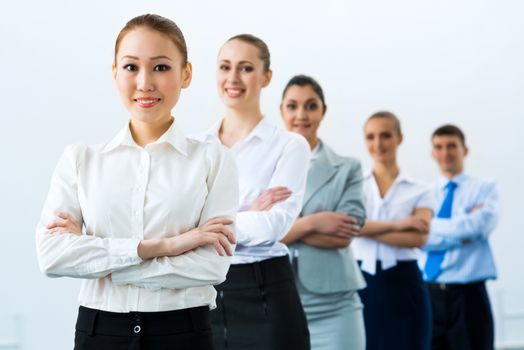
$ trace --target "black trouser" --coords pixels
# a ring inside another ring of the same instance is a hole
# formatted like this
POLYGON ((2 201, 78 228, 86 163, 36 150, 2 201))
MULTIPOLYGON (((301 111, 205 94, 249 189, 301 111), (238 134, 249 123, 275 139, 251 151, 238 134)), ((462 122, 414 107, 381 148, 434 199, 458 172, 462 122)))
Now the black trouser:
POLYGON ((366 330, 366 350, 429 350, 431 342, 431 307, 428 293, 416 261, 398 261, 396 266, 383 270, 380 261, 377 262, 375 275, 363 273, 367 284, 366 288, 359 291, 364 307, 364 318, 366 330))
POLYGON ((483 281, 475 283, 463 284, 427 284, 431 298, 433 314, 433 330, 432 345, 433 350, 494 350, 494 338, 493 321, 489 298, 483 281))
POLYGON ((76 327, 75 340, 75 350, 137 350, 141 349, 150 350, 213 350, 208 306, 180 310, 161 312, 142 312, 120 313, 108 312, 87 308, 80 306, 76 327))
POLYGON ((293 272, 287 256, 246 264, 231 265, 225 282, 215 287, 218 291, 217 304, 217 309, 210 312, 215 348, 233 350, 241 349, 252 350, 305 350, 310 349, 309 333, 306 319, 295 284, 293 272))

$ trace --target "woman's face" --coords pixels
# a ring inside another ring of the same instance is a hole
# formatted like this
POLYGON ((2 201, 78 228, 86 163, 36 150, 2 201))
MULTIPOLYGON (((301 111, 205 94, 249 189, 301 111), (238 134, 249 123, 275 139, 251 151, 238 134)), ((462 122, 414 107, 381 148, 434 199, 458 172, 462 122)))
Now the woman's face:
POLYGON ((218 56, 217 79, 217 87, 219 95, 222 101, 228 108, 244 110, 252 108, 259 108, 260 94, 262 88, 268 85, 271 79, 271 70, 264 72, 264 63, 259 57, 259 49, 253 45, 239 40, 232 40, 225 43, 221 49, 218 56))
POLYGON ((325 108, 320 98, 310 85, 301 86, 297 85, 292 85, 286 92, 280 107, 281 116, 287 129, 300 134, 306 138, 310 144, 314 144, 317 139, 317 131, 324 116, 325 108))
POLYGON ((375 118, 370 120, 365 124, 364 131, 366 145, 369 153, 375 162, 387 162, 396 160, 396 151, 402 140, 402 136, 397 132, 394 121, 384 118, 375 118))
POLYGON ((183 57, 173 42, 163 34, 145 27, 139 27, 127 33, 121 42, 113 69, 113 73, 117 88, 124 104, 131 114, 133 119, 148 123, 162 122, 171 118, 171 111, 178 101, 181 89, 189 86, 191 79, 191 65, 183 66, 183 57))

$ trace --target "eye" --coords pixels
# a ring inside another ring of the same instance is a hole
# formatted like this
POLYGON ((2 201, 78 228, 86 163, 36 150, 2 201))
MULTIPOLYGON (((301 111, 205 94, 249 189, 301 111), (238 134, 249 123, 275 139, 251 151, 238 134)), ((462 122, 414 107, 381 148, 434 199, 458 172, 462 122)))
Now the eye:
POLYGON ((243 72, 249 73, 253 71, 254 69, 253 67, 249 66, 244 66, 239 69, 243 72))
POLYGON ((384 140, 390 139, 392 136, 393 135, 389 132, 384 132, 380 134, 380 138, 384 140))
POLYGON ((132 71, 133 72, 138 70, 138 67, 134 64, 126 64, 128 65, 124 65, 123 68, 124 69, 128 71, 132 71))
POLYGON ((227 71, 231 68, 227 65, 223 64, 221 65, 219 65, 219 70, 223 71, 227 71))
POLYGON ((313 111, 317 110, 319 108, 319 104, 317 102, 313 101, 306 104, 306 110, 313 111))
POLYGON ((164 64, 160 64, 154 67, 154 69, 155 72, 165 72, 170 70, 172 68, 169 66, 164 64))
POLYGON ((291 111, 296 110, 297 107, 296 104, 292 103, 288 103, 287 105, 286 103, 286 109, 291 111))
POLYGON ((369 140, 370 141, 374 139, 374 135, 370 133, 371 134, 366 134, 365 136, 366 140, 369 140))

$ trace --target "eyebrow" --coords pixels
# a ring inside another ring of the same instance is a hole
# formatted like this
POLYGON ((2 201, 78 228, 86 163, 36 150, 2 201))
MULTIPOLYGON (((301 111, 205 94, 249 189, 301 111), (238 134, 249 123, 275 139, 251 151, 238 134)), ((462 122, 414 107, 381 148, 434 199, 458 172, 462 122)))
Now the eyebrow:
MULTIPOLYGON (((172 61, 170 57, 163 55, 159 55, 161 56, 155 56, 150 58, 150 60, 166 59, 172 61)), ((139 60, 139 58, 135 56, 128 55, 124 55, 120 60, 127 59, 125 58, 130 59, 139 60)))
MULTIPOLYGON (((249 61, 241 61, 237 63, 240 64, 248 64, 253 65, 255 64, 249 61)), ((226 59, 224 59, 219 61, 222 63, 231 63, 231 61, 226 59)))

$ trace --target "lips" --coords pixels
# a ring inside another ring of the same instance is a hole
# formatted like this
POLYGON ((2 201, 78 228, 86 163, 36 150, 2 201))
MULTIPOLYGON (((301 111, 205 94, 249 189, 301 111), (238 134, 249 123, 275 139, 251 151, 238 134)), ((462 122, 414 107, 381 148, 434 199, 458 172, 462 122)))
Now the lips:
POLYGON ((138 105, 139 107, 146 108, 150 108, 156 105, 160 102, 161 99, 159 98, 147 97, 139 97, 134 99, 134 100, 138 105))
POLYGON ((245 91, 245 89, 235 88, 226 88, 225 91, 228 96, 228 97, 235 98, 241 96, 245 91))

